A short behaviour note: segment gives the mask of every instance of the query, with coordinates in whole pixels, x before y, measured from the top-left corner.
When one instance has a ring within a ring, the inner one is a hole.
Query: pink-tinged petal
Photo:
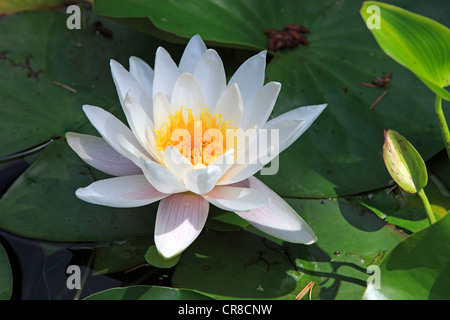
[[[170,98],[175,82],[180,74],[180,72],[177,66],[170,55],[163,47],[159,47],[156,52],[155,61],[154,71],[153,88],[152,92],[154,97],[158,92],[160,92]]]
[[[144,150],[130,129],[118,119],[110,113],[98,107],[88,105],[84,105],[83,109],[91,123],[97,130],[107,143],[117,151],[124,156],[128,158],[127,154],[120,145],[117,140],[118,136],[123,136],[131,144],[142,154],[148,154],[146,150]]]
[[[189,73],[193,74],[196,67],[200,59],[204,53],[207,49],[201,37],[197,34],[191,38],[186,47],[181,57],[179,65],[179,69],[180,73]]]
[[[158,208],[155,227],[155,244],[158,250],[164,257],[169,258],[176,256],[186,249],[198,236],[202,230],[206,221],[209,209],[209,203],[200,196],[190,194],[175,194],[161,201]]]
[[[198,63],[194,73],[193,74],[200,86],[202,91],[206,106],[212,110],[216,104],[220,96],[226,90],[226,77],[224,67],[221,59],[217,52],[212,49],[208,49],[203,55]]]
[[[228,87],[234,83],[238,85],[241,92],[244,103],[246,103],[259,89],[263,87],[265,74],[266,60],[266,51],[262,51],[245,61],[238,69],[231,78],[228,84]]]
[[[254,177],[249,177],[248,182],[250,188],[264,192],[270,199],[270,203],[266,206],[246,211],[236,211],[237,214],[258,229],[270,235],[285,241],[294,243],[311,244],[317,241],[317,238],[312,230],[307,224],[289,204],[259,180]]]
[[[206,194],[202,195],[202,197],[212,204],[221,209],[231,211],[246,211],[261,207],[268,205],[270,201],[268,196],[264,192],[250,188],[230,186],[216,186],[213,190]]]
[[[66,135],[67,141],[69,145],[77,154],[80,158],[93,167],[101,171],[114,176],[121,176],[142,174],[142,170],[130,160],[120,154],[114,149],[102,138],[89,135],[68,132]]]
[[[137,175],[118,177],[97,181],[84,188],[81,188],[76,191],[76,196],[82,200],[90,203],[112,207],[126,208],[143,206],[158,201],[170,195],[168,194],[164,194],[157,191],[153,186],[149,184],[146,178],[142,175]]]

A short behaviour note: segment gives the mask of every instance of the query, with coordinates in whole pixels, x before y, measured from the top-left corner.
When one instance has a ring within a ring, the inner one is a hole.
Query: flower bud
[[[427,170],[423,159],[417,151],[406,138],[394,130],[386,129],[384,132],[385,141],[383,147],[383,156],[385,164],[391,176],[398,185],[405,191],[409,193],[416,193],[426,186],[428,179]]]

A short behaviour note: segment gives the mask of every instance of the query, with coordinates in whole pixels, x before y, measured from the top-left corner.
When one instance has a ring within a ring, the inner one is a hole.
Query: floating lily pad
[[[200,293],[190,290],[164,287],[150,286],[131,286],[124,288],[116,288],[110,289],[96,293],[85,298],[85,300],[211,300],[211,298]]]

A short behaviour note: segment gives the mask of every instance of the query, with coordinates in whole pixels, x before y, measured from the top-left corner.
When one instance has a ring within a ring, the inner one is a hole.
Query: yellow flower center
[[[179,110],[170,115],[168,121],[163,124],[160,129],[155,129],[156,135],[157,151],[163,151],[169,146],[175,146],[185,158],[189,160],[194,166],[207,166],[235,145],[233,141],[233,145],[227,145],[227,130],[232,128],[228,121],[223,121],[221,114],[212,115],[207,108],[202,111],[199,117],[195,120],[191,109],[186,109],[187,113],[187,120],[183,115],[183,106]]]

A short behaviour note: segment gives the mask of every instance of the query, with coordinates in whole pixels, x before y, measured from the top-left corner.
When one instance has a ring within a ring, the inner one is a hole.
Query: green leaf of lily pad
[[[428,228],[414,234],[397,246],[380,266],[380,287],[369,286],[364,295],[364,299],[415,300],[432,300],[441,299],[446,300],[450,299],[450,292],[448,289],[450,285],[450,261],[449,257],[450,247],[450,215],[447,214],[445,217]]]
[[[192,290],[153,286],[131,286],[124,288],[116,288],[110,289],[88,296],[83,300],[211,300],[211,298],[198,292]]]
[[[430,89],[447,100],[450,100],[450,93],[442,88],[446,87],[450,85],[450,29],[443,25],[433,20],[392,5],[374,1],[366,1],[363,5],[360,11],[361,15],[365,21],[370,21],[376,13],[380,22],[378,26],[371,26],[370,30],[385,53],[403,66],[407,68],[417,75]],[[378,12],[372,10],[371,8],[377,8]]]

